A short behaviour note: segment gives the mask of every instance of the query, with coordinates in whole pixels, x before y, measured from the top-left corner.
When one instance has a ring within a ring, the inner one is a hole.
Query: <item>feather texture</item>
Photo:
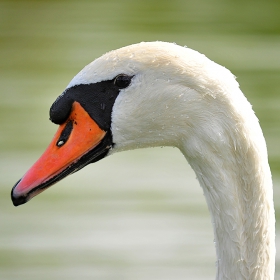
[[[159,146],[174,146],[180,149],[193,169],[203,189],[212,219],[217,255],[217,279],[274,279],[275,243],[275,224],[271,175],[268,163],[266,144],[259,124],[250,104],[242,93],[236,80],[229,70],[215,63],[196,51],[170,43],[158,42],[144,42],[112,51],[95,60],[83,69],[70,83],[68,87],[76,85],[94,83],[111,79],[120,74],[134,75],[131,85],[121,91],[114,104],[112,115],[112,131],[114,146],[110,153],[131,149]]]

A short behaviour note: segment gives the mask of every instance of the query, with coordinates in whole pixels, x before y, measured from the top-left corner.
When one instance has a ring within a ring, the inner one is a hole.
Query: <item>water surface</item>
[[[267,141],[270,163],[273,171],[277,219],[279,215],[280,188],[278,181],[280,170],[279,130],[280,89],[280,18],[278,14],[280,3],[263,1],[182,1],[124,1],[0,1],[0,98],[0,156],[1,175],[0,200],[0,279],[124,279],[148,280],[163,279],[215,279],[215,252],[210,219],[204,197],[192,171],[178,150],[171,148],[139,150],[112,156],[86,168],[59,183],[27,204],[17,208],[13,207],[10,198],[11,187],[40,155],[51,139],[57,127],[48,120],[48,111],[51,104],[77,72],[92,60],[107,51],[140,41],[159,40],[174,42],[194,48],[232,71],[237,77],[242,89],[252,104],[261,124]],[[280,277],[280,260],[277,256],[276,279]],[[280,242],[277,236],[277,248]]]

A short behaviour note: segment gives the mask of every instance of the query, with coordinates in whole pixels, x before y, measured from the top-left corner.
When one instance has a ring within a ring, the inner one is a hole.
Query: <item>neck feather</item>
[[[250,117],[244,118],[240,116],[234,119],[228,116],[211,120],[216,130],[211,133],[215,136],[209,137],[209,125],[200,131],[196,130],[199,134],[187,137],[181,149],[187,159],[194,170],[203,189],[212,219],[217,257],[217,279],[274,279],[275,243],[275,223],[271,175],[268,162],[265,142],[257,120],[250,107]]]
[[[156,146],[177,146],[183,153],[194,170],[203,189],[212,218],[217,255],[217,279],[274,279],[275,241],[275,223],[271,175],[268,163],[266,145],[259,123],[250,105],[239,88],[238,84],[233,76],[229,71],[196,52],[189,49],[175,47],[173,51],[161,53],[157,58],[145,60],[144,67],[141,75],[135,76],[134,84],[117,97],[112,114],[112,132],[114,143],[114,152],[124,150]],[[151,54],[153,58],[155,52],[152,48]],[[140,67],[137,62],[135,67]]]

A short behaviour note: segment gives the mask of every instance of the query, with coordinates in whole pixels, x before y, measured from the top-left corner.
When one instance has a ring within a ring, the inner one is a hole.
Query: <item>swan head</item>
[[[229,107],[234,103],[238,103],[240,98],[244,98],[242,93],[238,89],[238,85],[233,76],[228,70],[208,59],[203,55],[193,50],[170,43],[158,42],[144,42],[109,52],[92,62],[79,72],[70,82],[66,89],[56,100],[50,108],[50,120],[60,126],[48,148],[41,157],[12,189],[12,199],[15,206],[22,204],[63,178],[91,163],[101,159],[106,155],[119,151],[131,149],[158,146],[175,146],[181,149],[186,149],[191,158],[195,146],[200,146],[199,142],[206,138],[216,141],[221,135],[216,128],[217,135],[213,135],[207,120],[215,118],[219,122],[224,120],[216,114],[226,115]],[[234,88],[236,93],[234,97],[227,95]],[[211,122],[214,127],[217,122]]]

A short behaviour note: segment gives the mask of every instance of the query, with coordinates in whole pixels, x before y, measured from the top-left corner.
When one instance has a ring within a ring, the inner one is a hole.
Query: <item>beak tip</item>
[[[24,204],[28,201],[27,200],[25,196],[15,196],[12,192],[11,197],[12,201],[14,206],[16,207],[20,205]]]
[[[26,199],[23,197],[14,197],[12,194],[12,201],[14,206],[16,207],[25,203],[26,203]]]
[[[16,195],[14,191],[16,187],[20,181],[21,180],[19,180],[12,189],[11,194],[11,199],[13,203],[14,206],[18,206],[23,204],[27,202],[27,200],[26,196],[18,195]]]

